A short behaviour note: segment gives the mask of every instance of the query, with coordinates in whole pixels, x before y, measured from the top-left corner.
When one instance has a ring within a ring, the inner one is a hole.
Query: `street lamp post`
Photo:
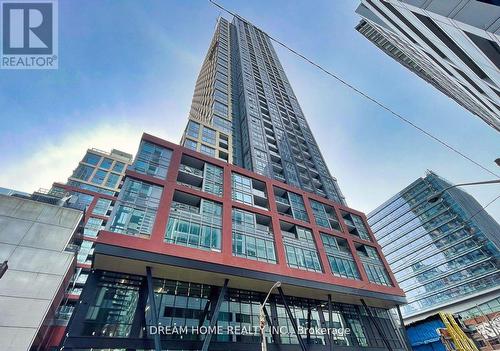
[[[267,345],[265,337],[265,333],[264,329],[266,321],[264,312],[264,308],[271,293],[274,289],[280,287],[282,282],[278,281],[270,288],[270,289],[265,299],[262,303],[260,307],[259,314],[260,329],[261,339],[261,351],[267,351]]]
[[[446,191],[452,188],[458,187],[461,186],[478,185],[483,184],[489,184],[500,183],[500,179],[495,179],[497,180],[482,181],[478,182],[464,183],[456,184],[448,187],[430,196],[427,200],[429,203],[433,203],[437,202]]]

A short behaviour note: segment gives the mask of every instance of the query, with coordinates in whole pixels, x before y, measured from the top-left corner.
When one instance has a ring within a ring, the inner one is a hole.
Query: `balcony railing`
[[[275,196],[276,202],[282,203],[283,204],[290,205],[289,200],[286,198],[278,196]]]
[[[255,189],[256,188],[252,189],[252,192],[253,194],[262,198],[267,198],[265,192],[261,190]]]
[[[190,174],[200,177],[203,177],[203,171],[199,169],[181,164],[179,168],[179,170],[184,172]]]

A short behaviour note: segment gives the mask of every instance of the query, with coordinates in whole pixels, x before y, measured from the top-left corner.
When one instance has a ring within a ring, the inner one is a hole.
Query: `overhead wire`
[[[371,96],[347,81],[347,80],[332,72],[289,46],[282,41],[270,35],[236,13],[227,9],[213,0],[208,1],[223,11],[251,25],[265,33],[269,39],[278,44],[323,72],[371,102],[375,104],[403,122],[417,130],[471,163],[499,179],[500,175],[497,174],[473,159],[445,141],[434,135],[427,130],[419,126],[412,121],[377,99]]]

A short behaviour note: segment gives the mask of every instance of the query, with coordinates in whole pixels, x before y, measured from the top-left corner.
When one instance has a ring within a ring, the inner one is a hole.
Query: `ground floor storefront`
[[[157,350],[160,344],[162,350],[260,350],[262,320],[260,307],[266,296],[263,292],[230,288],[229,279],[221,286],[170,279],[156,278],[148,274],[144,276],[98,270],[94,270],[89,277],[78,306],[70,323],[68,335],[63,344],[65,350],[83,351],[88,350]],[[290,296],[279,287],[268,299],[262,311],[265,321],[264,333],[268,350],[367,350],[376,349],[401,350],[405,348],[401,333],[392,313],[386,309],[368,306],[361,298],[359,305],[330,299],[324,300]]]

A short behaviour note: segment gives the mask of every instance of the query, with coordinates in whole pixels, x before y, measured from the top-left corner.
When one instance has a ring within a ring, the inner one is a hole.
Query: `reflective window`
[[[169,243],[191,247],[208,250],[220,251],[221,247],[222,225],[222,205],[212,201],[185,194],[180,192],[176,192],[171,209],[165,237],[165,241]]]
[[[135,235],[141,234],[146,235],[150,235],[153,227],[162,192],[162,187],[129,178],[127,178],[120,193],[118,200],[119,205],[115,206],[115,210],[112,216],[111,223],[109,230],[121,233]]]
[[[203,184],[203,191],[217,195],[222,197],[223,191],[223,168],[213,165],[209,163],[205,163],[204,169]]]
[[[99,167],[103,169],[109,170],[113,162],[113,160],[109,158],[104,158],[100,164]]]
[[[205,154],[210,156],[215,157],[215,149],[202,144],[201,143],[200,152],[201,152]]]
[[[191,137],[198,139],[200,124],[190,120],[188,123],[186,134]]]
[[[327,255],[332,273],[336,276],[353,279],[361,279],[355,262],[346,239],[327,234],[321,234],[322,241]]]
[[[357,244],[356,249],[359,256],[363,264],[363,266],[368,277],[369,281],[374,283],[388,286],[392,286],[392,283],[386,270],[382,262],[376,249],[370,246],[366,245]]]
[[[167,174],[172,154],[172,150],[163,147],[144,140],[142,140],[138,153],[132,167],[134,171],[161,179],[165,179]]]
[[[202,141],[209,144],[214,145],[216,144],[216,131],[210,128],[203,126],[202,133]]]
[[[85,156],[83,160],[83,162],[96,166],[99,162],[101,158],[101,156],[88,152]]]
[[[84,320],[83,335],[91,336],[114,337],[129,337],[135,313],[139,298],[139,292],[142,282],[142,277],[131,276],[127,275],[108,272],[102,272],[102,274],[98,279],[95,297],[90,305]]]
[[[81,164],[80,163],[73,173],[72,177],[75,178],[85,181],[88,181],[93,172],[95,168],[87,165]]]
[[[106,187],[115,188],[117,185],[120,175],[113,173],[109,173],[108,177],[107,177],[105,185]]]
[[[255,214],[244,210],[233,208],[232,213],[232,246],[233,255],[271,263],[276,263],[276,258],[273,233],[270,224],[270,218],[263,216],[257,218]]]
[[[107,174],[107,172],[103,170],[99,169],[97,169],[91,181],[92,183],[100,185],[101,184],[102,184]]]
[[[190,139],[185,139],[184,142],[184,147],[185,147],[192,150],[197,150],[197,142]]]
[[[307,270],[317,272],[322,272],[321,265],[318,256],[317,248],[311,231],[302,227],[283,222],[280,222],[281,228],[281,232],[285,249],[287,263],[289,267]]]
[[[84,229],[84,235],[90,237],[97,237],[99,230],[103,229],[102,226],[103,220],[98,218],[90,217],[86,223]]]
[[[112,201],[107,199],[101,198],[99,198],[96,203],[93,209],[92,213],[98,215],[105,216],[110,206]]]
[[[323,204],[314,200],[309,200],[312,208],[315,219],[317,225],[326,228],[341,231],[340,223],[339,222],[337,216],[333,207]]]
[[[114,166],[113,167],[113,171],[118,173],[122,173],[125,165],[124,163],[117,161],[116,161]]]

